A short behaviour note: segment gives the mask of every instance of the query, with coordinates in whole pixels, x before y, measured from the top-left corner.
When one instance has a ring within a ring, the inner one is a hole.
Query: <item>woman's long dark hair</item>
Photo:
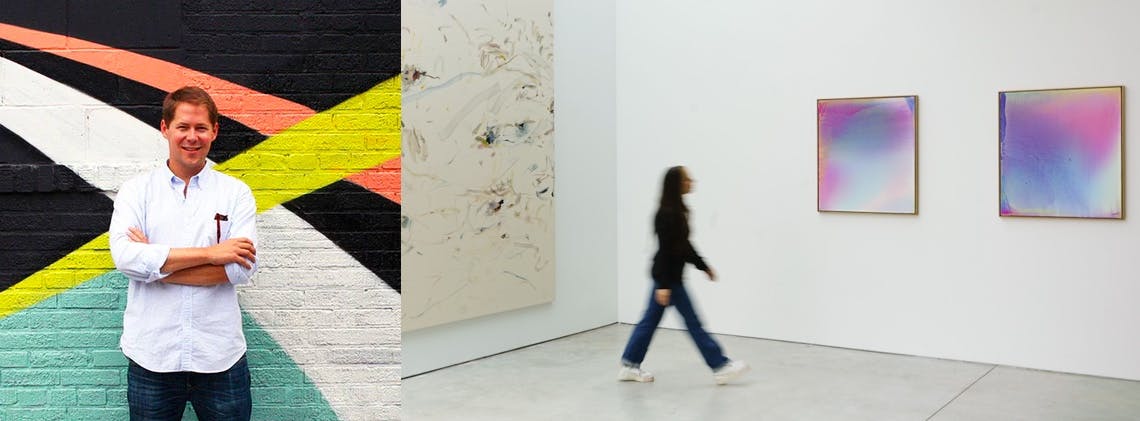
[[[683,166],[675,166],[668,169],[664,176],[662,192],[660,199],[659,210],[671,210],[680,212],[686,215],[688,210],[683,201],[681,189],[683,172]]]

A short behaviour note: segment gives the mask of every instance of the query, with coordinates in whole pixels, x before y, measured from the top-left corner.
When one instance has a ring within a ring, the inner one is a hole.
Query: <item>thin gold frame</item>
[[[871,214],[902,215],[918,215],[919,209],[919,123],[918,117],[919,113],[919,98],[917,94],[911,95],[879,96],[836,98],[827,98],[817,99],[817,154],[816,158],[817,170],[817,192],[816,196],[817,212],[840,213]],[[820,208],[820,145],[821,147],[819,105],[825,101],[865,100],[886,99],[896,99],[899,98],[914,98],[915,103],[913,115],[914,136],[913,140],[914,150],[913,164],[914,170],[913,212],[856,211],[850,210],[825,210]]]
[[[1103,86],[1034,89],[999,91],[997,97],[997,155],[998,177],[997,205],[999,218],[1042,218],[1065,219],[1094,220],[1124,220],[1126,213],[1126,190],[1125,140],[1126,136],[1125,127],[1125,91],[1123,85],[1107,85]],[[1051,92],[1098,89],[1105,89],[1107,88],[1117,88],[1120,92],[1120,157],[1120,166],[1121,170],[1120,189],[1121,208],[1119,217],[1092,217],[1049,215],[1002,215],[1001,210],[1002,178],[1002,167],[1001,148],[1002,144],[1001,131],[1001,98],[1002,94],[1032,92]]]

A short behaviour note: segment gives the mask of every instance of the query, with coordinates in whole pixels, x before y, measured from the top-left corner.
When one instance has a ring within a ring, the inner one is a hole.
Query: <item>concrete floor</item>
[[[402,380],[403,419],[410,420],[930,420],[1140,420],[1140,382],[1090,377],[980,364],[841,349],[731,336],[716,336],[731,357],[749,362],[753,369],[735,383],[717,387],[685,331],[659,329],[643,366],[657,376],[654,383],[617,382],[619,356],[632,327],[617,324]]]

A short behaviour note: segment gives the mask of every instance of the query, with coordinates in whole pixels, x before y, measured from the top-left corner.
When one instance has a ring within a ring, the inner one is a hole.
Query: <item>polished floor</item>
[[[1140,382],[1055,373],[991,365],[877,353],[730,336],[717,336],[731,357],[750,362],[753,370],[731,385],[717,386],[685,331],[659,329],[643,366],[656,375],[655,383],[616,382],[619,355],[632,326],[617,324],[405,379],[403,383],[403,420],[924,420],[1140,420]]]

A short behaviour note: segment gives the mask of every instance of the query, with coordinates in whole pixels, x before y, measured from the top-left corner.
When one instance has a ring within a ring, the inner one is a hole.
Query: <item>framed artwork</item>
[[[905,214],[917,214],[917,96],[906,96],[827,99],[817,99],[817,212],[851,212]]]
[[[1124,214],[1123,202],[1123,86],[1012,91],[999,92],[999,203],[1001,216],[1021,216],[1122,219]]]
[[[407,332],[553,302],[555,298],[555,118],[553,0],[487,0],[479,1],[401,1],[401,62],[404,67],[400,116],[402,131],[401,224],[402,330]]]

